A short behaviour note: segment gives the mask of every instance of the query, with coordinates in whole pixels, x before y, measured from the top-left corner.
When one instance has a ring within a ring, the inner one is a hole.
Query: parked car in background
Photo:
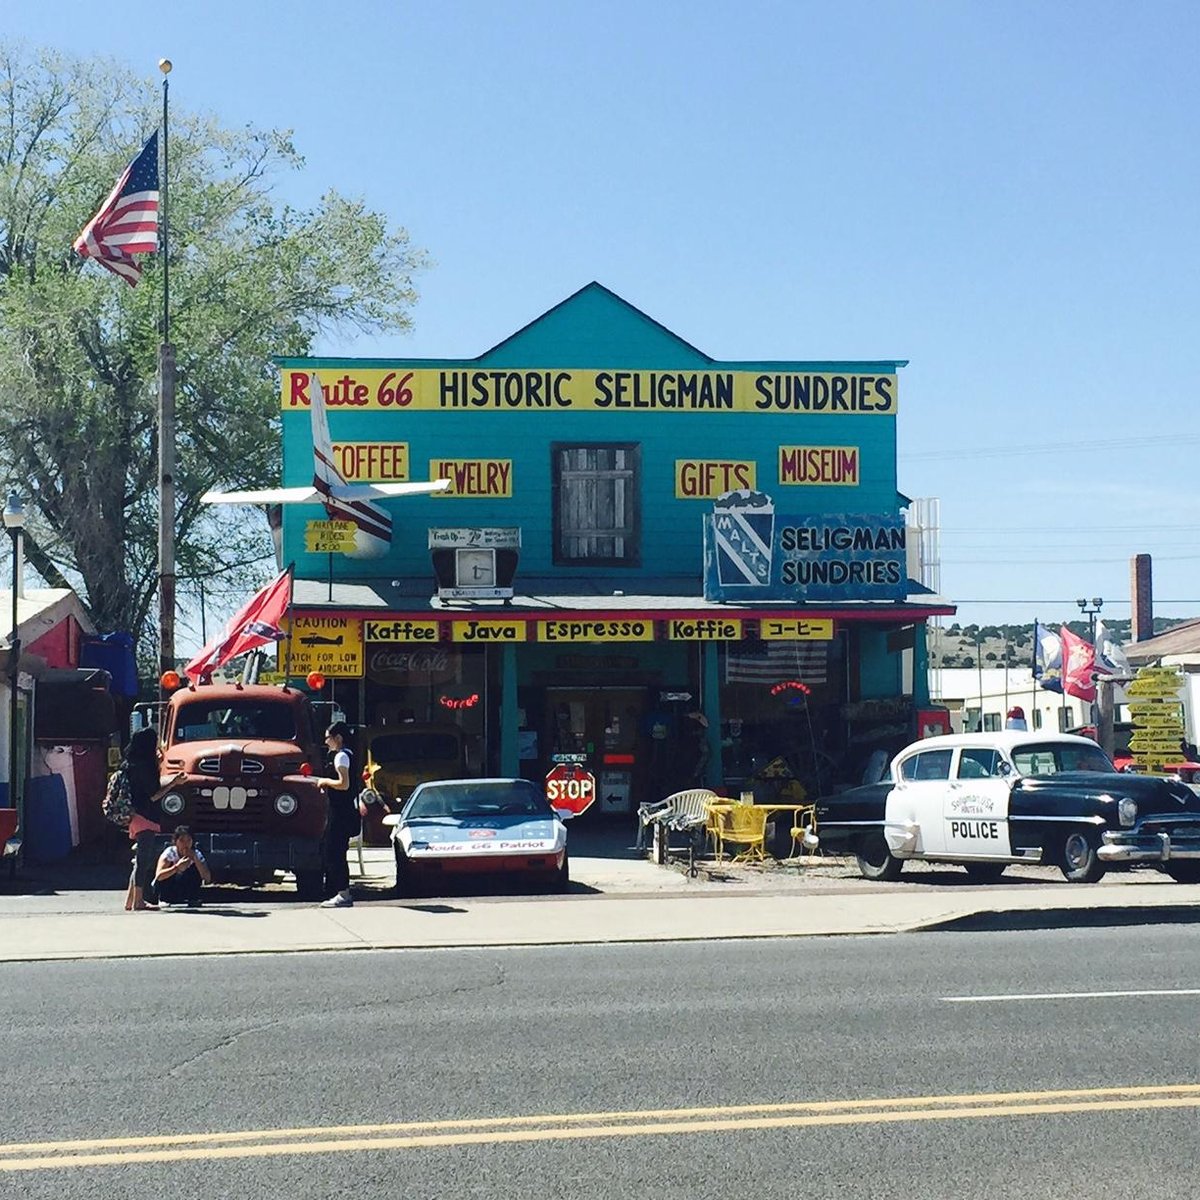
[[[423,887],[443,885],[454,875],[523,877],[553,891],[566,892],[570,882],[565,815],[551,808],[539,784],[520,778],[438,780],[418,785],[399,814],[386,816],[395,853],[397,893],[403,896]]]
[[[884,781],[820,799],[817,812],[821,843],[826,850],[854,852],[864,878],[894,881],[908,859],[958,863],[979,881],[997,879],[1009,863],[1057,864],[1070,882],[1095,882],[1110,868],[1143,865],[1155,866],[1180,882],[1200,882],[1200,794],[1178,780],[1119,772],[1094,741],[1071,735],[1006,731],[931,737],[909,745],[893,759]]]
[[[389,832],[382,822],[388,811],[397,812],[417,785],[428,780],[457,778],[463,774],[466,766],[466,740],[464,732],[458,726],[433,723],[408,723],[368,728],[362,740],[364,789],[360,796],[365,812],[363,823],[364,843],[386,847],[389,841]]]

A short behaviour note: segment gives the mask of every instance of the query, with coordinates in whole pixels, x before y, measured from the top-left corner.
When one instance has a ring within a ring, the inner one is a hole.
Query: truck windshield
[[[225,737],[293,741],[297,736],[292,706],[287,704],[273,704],[247,700],[225,700],[211,702],[197,701],[181,706],[175,723],[175,740],[181,742],[220,739]]]
[[[1015,746],[1012,752],[1013,763],[1021,776],[1054,774],[1065,771],[1084,771],[1108,773],[1115,773],[1116,768],[1098,746],[1079,745],[1067,742]]]

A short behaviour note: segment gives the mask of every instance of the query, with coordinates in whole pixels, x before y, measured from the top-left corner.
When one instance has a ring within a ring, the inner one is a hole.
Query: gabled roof
[[[1132,665],[1140,665],[1163,657],[1200,654],[1200,619],[1194,619],[1174,627],[1145,641],[1126,644],[1124,648],[1127,657]]]
[[[616,360],[625,363],[644,358],[647,366],[658,364],[706,366],[712,358],[597,281],[593,280],[479,356],[478,362],[501,365],[552,362],[575,367],[605,366]]]

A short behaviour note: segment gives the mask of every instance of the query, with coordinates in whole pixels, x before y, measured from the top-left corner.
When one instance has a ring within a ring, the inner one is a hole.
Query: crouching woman
[[[195,847],[191,831],[187,826],[181,825],[174,830],[172,843],[159,857],[154,878],[155,891],[160,905],[184,904],[192,908],[200,907],[201,887],[212,882],[212,875],[202,853]]]

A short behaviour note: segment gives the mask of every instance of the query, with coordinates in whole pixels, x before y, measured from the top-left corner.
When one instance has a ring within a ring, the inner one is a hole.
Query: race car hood
[[[564,848],[566,841],[566,827],[553,817],[482,816],[475,818],[419,818],[396,825],[394,836],[409,857],[459,855],[510,855],[516,853],[556,853]]]

